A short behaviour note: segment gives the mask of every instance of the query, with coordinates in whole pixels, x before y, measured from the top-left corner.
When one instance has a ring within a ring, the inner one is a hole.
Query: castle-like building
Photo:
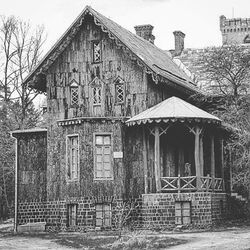
[[[249,44],[250,42],[250,18],[234,18],[228,19],[223,15],[221,16],[220,17],[220,30],[222,34],[222,43],[223,45],[230,44]]]

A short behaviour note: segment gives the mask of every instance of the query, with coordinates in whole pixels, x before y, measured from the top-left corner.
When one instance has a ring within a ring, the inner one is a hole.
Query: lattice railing
[[[223,191],[223,179],[221,178],[213,178],[209,176],[204,176],[200,177],[200,188],[197,187],[198,179],[197,181],[197,176],[189,176],[181,177],[183,176],[179,176],[177,177],[161,177],[161,191],[194,191],[198,190],[205,191]]]

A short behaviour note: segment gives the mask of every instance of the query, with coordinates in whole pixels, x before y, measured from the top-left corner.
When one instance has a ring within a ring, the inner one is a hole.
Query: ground
[[[130,232],[124,233],[123,237],[118,241],[118,237],[117,232],[100,232],[78,233],[48,233],[26,234],[19,234],[15,235],[11,230],[10,224],[0,225],[0,250],[31,250],[59,249],[63,250],[70,249],[98,249],[102,250],[107,249],[174,249],[178,250],[195,249],[203,250],[208,249],[220,250],[227,249],[227,250],[234,249],[240,250],[243,249],[250,249],[250,227],[249,223],[241,224],[233,224],[217,228],[207,231],[187,231],[183,232],[169,231],[165,232],[143,231]]]

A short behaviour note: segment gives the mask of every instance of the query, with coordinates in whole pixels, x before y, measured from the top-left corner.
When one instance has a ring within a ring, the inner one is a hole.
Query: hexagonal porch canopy
[[[171,122],[180,121],[189,121],[189,122],[193,121],[220,124],[221,120],[215,116],[177,97],[173,96],[173,97],[169,98],[154,106],[129,119],[126,123],[129,126],[137,125],[155,122],[158,123],[163,122],[167,123],[173,121]]]
[[[204,161],[203,136],[205,124],[217,125],[221,125],[221,120],[215,116],[177,97],[171,97],[131,118],[126,122],[127,126],[142,125],[150,125],[148,126],[142,126],[143,140],[143,145],[147,145],[145,128],[147,127],[154,136],[154,172],[156,187],[156,191],[159,192],[169,189],[167,187],[172,186],[175,190],[184,191],[188,188],[192,190],[209,190],[205,187],[208,182],[211,183],[212,190],[214,190],[216,180],[220,183],[220,188],[216,191],[223,190],[223,172],[222,174],[222,178],[215,178],[215,148],[214,135],[211,133],[210,140],[210,146],[211,156],[210,154],[211,177],[204,177]],[[160,161],[160,139],[161,135],[166,134],[167,130],[177,122],[182,123],[194,136],[193,143],[194,147],[193,158],[194,156],[195,176],[184,176],[180,177],[180,175],[173,177],[161,176]],[[144,163],[144,168],[145,176],[147,175],[147,161],[145,155]],[[221,146],[220,158],[223,159],[223,140]],[[179,185],[178,187],[173,185],[174,182],[179,183],[184,183],[184,186]],[[163,188],[162,184],[164,181],[166,185]],[[146,181],[147,177],[145,177],[145,186],[146,188]],[[147,193],[147,187],[144,192]],[[192,184],[195,182],[195,186]],[[164,125],[165,122],[166,128]]]

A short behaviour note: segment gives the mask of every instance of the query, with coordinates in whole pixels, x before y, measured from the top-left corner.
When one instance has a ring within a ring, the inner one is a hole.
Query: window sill
[[[67,185],[68,183],[79,182],[79,179],[67,179],[66,181]]]
[[[112,181],[115,179],[113,178],[95,178],[92,180],[97,181]]]

